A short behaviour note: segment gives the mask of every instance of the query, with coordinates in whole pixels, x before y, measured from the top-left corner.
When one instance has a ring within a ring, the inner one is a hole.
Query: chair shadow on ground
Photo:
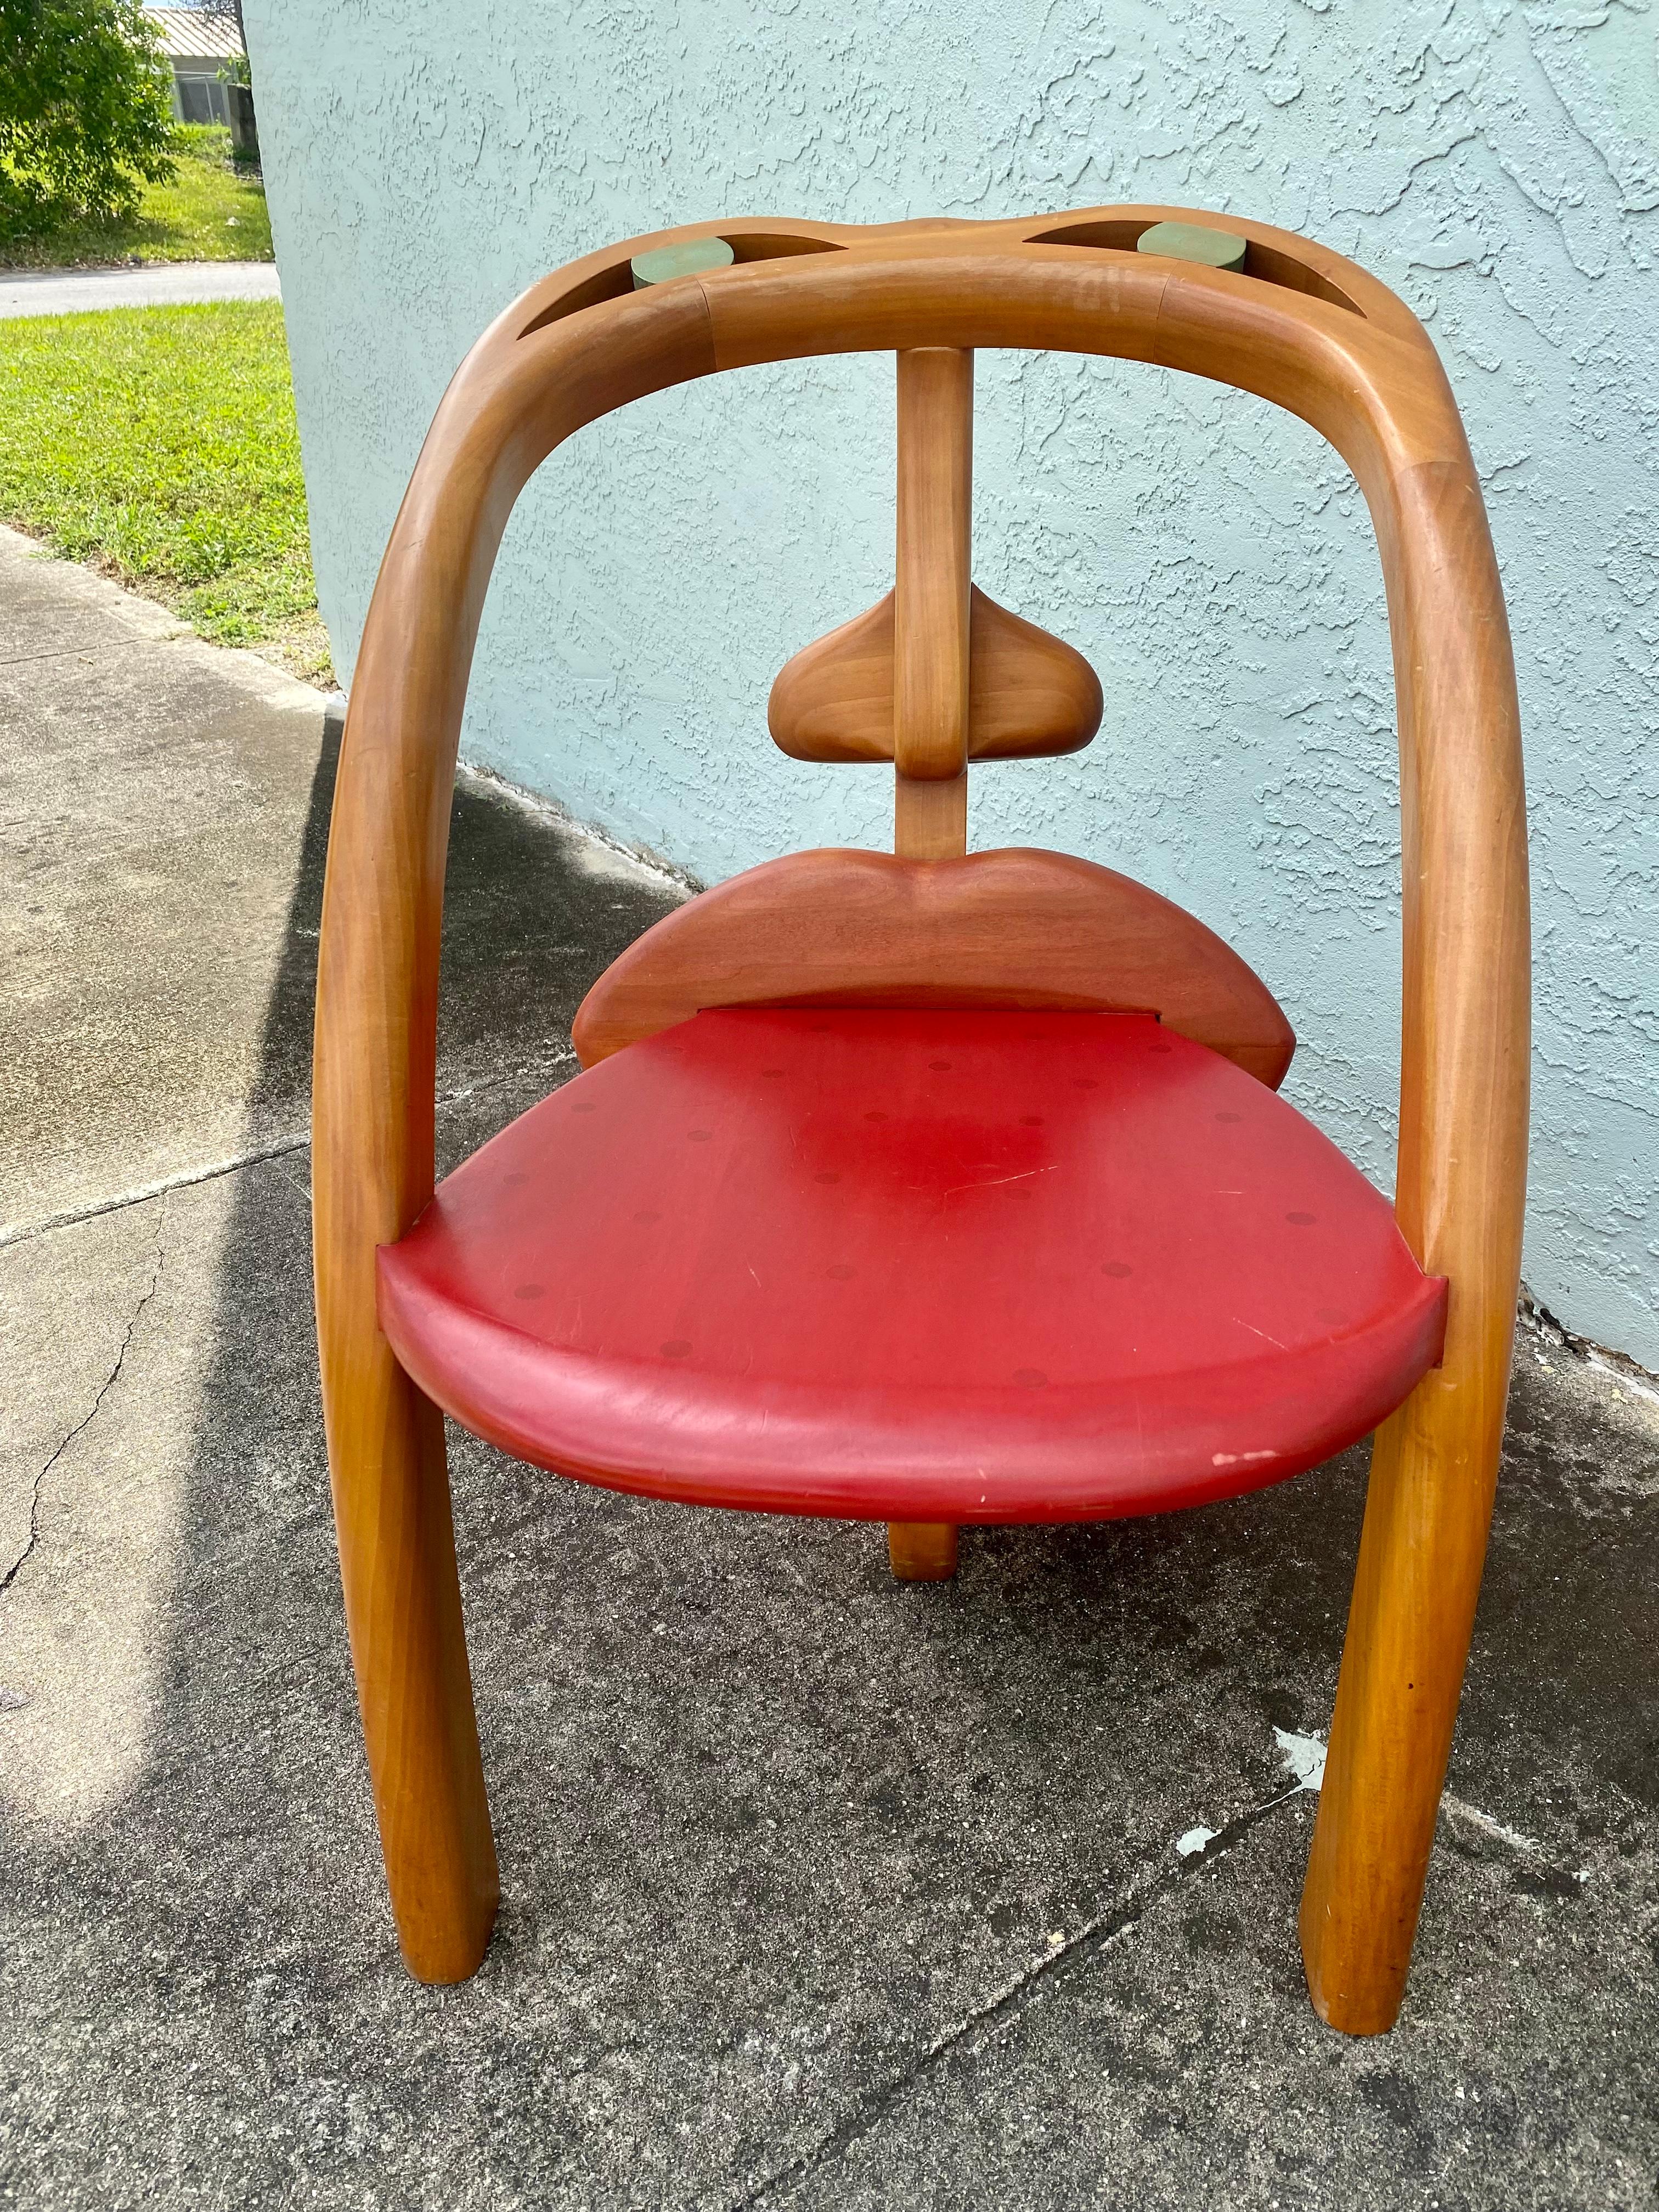
[[[1273,1729],[1322,1730],[1328,1717],[1364,1496],[1364,1449],[1275,1492],[1148,1522],[971,1534],[955,1584],[900,1588],[889,1577],[881,1528],[676,1509],[556,1480],[452,1433],[459,1552],[504,1893],[497,1936],[473,1984],[428,1991],[402,1970],[384,1893],[343,1629],[310,1308],[308,1197],[303,1152],[254,1164],[231,1179],[152,1765],[139,1785],[50,1870],[61,1975],[85,2027],[85,2109],[58,2116],[59,2157],[131,2161],[159,2182],[194,2172],[222,2201],[413,2202],[464,2172],[479,2201],[736,2203],[857,2189],[827,2164],[903,2120],[903,2096],[966,2097],[979,2115],[957,2177],[1019,2172],[1019,2130],[987,2142],[999,2095],[1022,2110],[1020,1989],[1082,1930],[1105,1929],[1173,1866],[1176,1836],[1225,1824],[1285,1786]],[[1079,1957],[1072,2021],[1095,2099],[1049,2178],[1056,2204],[1090,2172],[1143,2177],[1143,2202],[1181,2203],[1193,2175],[1244,2162],[1293,2185],[1310,2159],[1306,2099],[1326,2100],[1327,2165],[1435,2169],[1436,2021],[1496,1960],[1451,1943],[1446,1895],[1474,1882],[1494,1914],[1528,1872],[1476,1850],[1462,1875],[1437,1853],[1400,2098],[1363,2095],[1376,2061],[1317,2026],[1304,1993],[1293,1928],[1309,1826],[1291,1803],[1204,1878]],[[1652,1814],[1659,1761],[1645,1662],[1658,1638],[1656,1484],[1606,1492],[1607,1437],[1556,1407],[1526,1366],[1453,1784],[1477,1803],[1551,1804],[1586,1840]],[[440,1147],[450,1164],[564,1076],[569,1020],[591,976],[672,900],[666,887],[588,862],[537,816],[465,780],[456,799],[445,945]],[[318,772],[286,951],[270,1006],[257,1105],[303,1115],[332,745]],[[1248,2063],[1272,2092],[1234,2106],[1228,2070]],[[1563,1943],[1585,1906],[1564,1894],[1550,1905]],[[983,2049],[961,2027],[1002,2002]],[[1556,2102],[1576,2094],[1565,2047]]]

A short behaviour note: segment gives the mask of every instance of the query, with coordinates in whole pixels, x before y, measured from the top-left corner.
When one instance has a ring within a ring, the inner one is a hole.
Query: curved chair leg
[[[464,1634],[441,1414],[394,1364],[380,1421],[356,1424],[356,1465],[333,1468],[337,1521],[350,1643],[387,1878],[401,1948],[411,1972],[428,1983],[459,1982],[475,1972],[487,1946],[498,1902],[498,1884]]]
[[[1431,1375],[1377,1433],[1327,1764],[1301,1909],[1299,1934],[1314,2007],[1331,2026],[1352,2035],[1385,2033],[1394,2023],[1402,2002],[1478,1598],[1496,1481],[1498,1435],[1472,1422],[1470,1407],[1440,1373]]]

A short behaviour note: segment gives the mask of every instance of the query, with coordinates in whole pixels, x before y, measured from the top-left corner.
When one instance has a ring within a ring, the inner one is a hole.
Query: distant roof
[[[234,21],[228,17],[191,8],[146,5],[144,12],[158,27],[164,51],[170,59],[233,58],[244,53],[243,43]]]

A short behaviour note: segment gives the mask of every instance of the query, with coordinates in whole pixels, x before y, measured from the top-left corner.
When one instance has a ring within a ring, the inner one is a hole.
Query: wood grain
[[[971,352],[926,346],[900,352],[897,366],[897,467],[894,659],[894,760],[899,775],[920,781],[950,781],[966,766],[969,723],[973,362]]]
[[[769,1004],[1148,1011],[1276,1089],[1291,1063],[1295,1036],[1272,994],[1234,951],[1194,917],[1133,880],[1074,856],[1013,848],[934,862],[835,848],[782,857],[726,881],[664,917],[614,962],[583,1000],[572,1034],[584,1066],[710,1006]]]
[[[374,1249],[410,1228],[432,1195],[438,945],[456,743],[473,639],[495,546],[522,481],[552,443],[611,404],[713,367],[705,306],[697,285],[629,295],[623,328],[573,346],[562,325],[517,351],[511,314],[497,325],[506,358],[488,343],[463,365],[428,434],[383,561],[359,656],[335,793],[319,945],[313,1109],[314,1267],[325,1421],[347,1620],[389,1887],[402,1949],[413,1972],[430,1982],[460,1980],[477,1968],[495,1918],[497,1882],[462,1627],[441,1418],[393,1358],[375,1319]],[[550,375],[539,353],[563,354],[563,374]]]
[[[895,850],[919,859],[948,859],[962,855],[966,848],[968,811],[968,779],[965,770],[949,781],[911,778],[895,774]]]
[[[955,1577],[958,1561],[958,1530],[951,1523],[890,1522],[887,1524],[890,1571],[896,1580],[908,1582],[948,1581]]]
[[[1528,879],[1518,710],[1503,596],[1478,483],[1467,457],[1415,467],[1398,489],[1389,587],[1407,811],[1401,1136],[1395,1205],[1401,1231],[1423,1266],[1451,1283],[1443,1360],[1377,1433],[1349,1626],[1300,1923],[1310,1991],[1323,2017],[1353,2033],[1390,2027],[1403,1996],[1478,1597],[1502,1441],[1520,1265],[1526,1170],[1529,1010]]]
[[[1085,657],[1067,644],[999,605],[975,586],[970,592],[968,757],[972,761],[1061,756],[1085,748],[1098,729],[1103,703],[1098,678]],[[795,758],[821,763],[890,762],[894,757],[894,592],[869,610],[796,653],[779,674],[769,699],[769,730],[781,750]]]
[[[731,368],[839,351],[1037,347],[1146,361],[1239,386],[1297,414],[1328,439],[1361,483],[1378,541],[1389,597],[1400,727],[1404,908],[1399,1221],[1422,1267],[1451,1282],[1444,1361],[1379,1435],[1348,1638],[1301,1923],[1310,1991],[1325,2018],[1355,2033],[1386,2027],[1401,2002],[1479,1585],[1506,1394],[1525,1178],[1528,1044],[1527,868],[1518,715],[1506,621],[1478,483],[1452,395],[1431,344],[1406,306],[1361,269],[1310,241],[1231,215],[1133,205],[1011,222],[853,227],[759,220],[696,226],[621,242],[532,286],[480,338],[446,392],[392,532],[363,635],[340,763],[319,953],[314,1125],[316,1281],[325,1413],[348,1618],[389,1881],[406,1957],[432,1978],[467,1972],[486,1942],[495,1894],[435,1417],[395,1363],[375,1322],[374,1247],[401,1237],[431,1196],[437,954],[454,755],[479,611],[502,529],[524,481],[560,441],[602,414],[676,382]],[[908,793],[957,783],[971,715],[949,713],[947,668],[963,669],[962,612],[910,647],[896,608],[896,692],[915,688],[919,720],[895,742]],[[1135,254],[1133,240],[1163,219],[1212,226],[1248,239],[1243,274]],[[629,270],[635,254],[717,234],[732,240],[733,267],[636,294]],[[953,840],[959,810],[927,799],[901,836],[932,851]],[[969,592],[963,577],[916,579],[923,597]]]
[[[899,352],[896,368],[896,582],[893,595],[892,754],[895,768],[895,854],[914,861],[949,861],[966,854],[971,623],[973,355],[960,349],[926,347]],[[956,1530],[893,1522],[888,1526],[890,1559],[895,1576],[944,1578],[956,1571]]]

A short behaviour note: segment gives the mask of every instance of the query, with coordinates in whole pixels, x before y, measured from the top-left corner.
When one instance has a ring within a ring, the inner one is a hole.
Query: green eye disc
[[[1243,270],[1248,242],[1244,238],[1202,226],[1175,222],[1163,222],[1152,226],[1136,240],[1138,252],[1237,271]]]
[[[714,270],[732,265],[735,258],[732,247],[722,238],[709,237],[678,243],[635,257],[630,263],[635,289],[642,289],[687,276]]]

